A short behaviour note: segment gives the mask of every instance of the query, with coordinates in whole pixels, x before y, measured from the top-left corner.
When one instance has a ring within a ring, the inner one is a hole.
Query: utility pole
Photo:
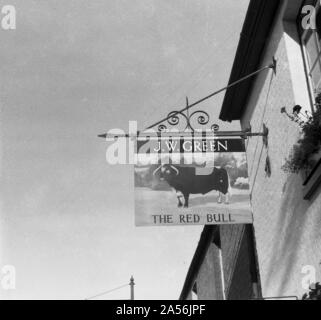
[[[130,300],[134,300],[134,285],[135,285],[133,276],[131,276],[130,281]]]

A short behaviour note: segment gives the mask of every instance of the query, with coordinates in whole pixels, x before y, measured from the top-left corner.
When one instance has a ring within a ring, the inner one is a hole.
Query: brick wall
[[[223,269],[225,284],[225,288],[226,292],[228,292],[232,279],[234,268],[236,262],[244,232],[244,225],[221,225],[220,228],[221,245],[222,251]]]
[[[198,274],[196,282],[197,282],[197,291],[198,299],[203,300],[223,300],[222,287],[221,272],[219,254],[219,249],[213,242],[209,248],[206,256],[203,262],[200,270]]]
[[[255,257],[252,249],[253,247],[251,233],[251,225],[227,225],[220,227],[221,242],[223,265],[225,284],[225,294],[227,299],[234,300],[242,299],[243,300],[254,298],[253,286],[253,282],[257,282],[256,273]]]
[[[252,275],[257,273],[252,249],[253,247],[252,240],[251,225],[221,225],[219,232],[215,233],[214,241],[210,245],[202,262],[195,279],[197,291],[197,298],[201,300],[223,300],[224,296],[228,299],[236,300],[240,299],[243,300],[253,298],[253,282],[257,282]],[[192,293],[190,292],[187,299],[192,300]],[[223,288],[222,271],[224,276],[224,286]]]
[[[249,239],[248,235],[244,232],[239,245],[238,254],[233,262],[233,272],[230,281],[229,287],[226,288],[226,295],[228,300],[247,300],[253,298],[253,291],[251,271],[251,263],[249,243]]]
[[[243,117],[241,123],[244,129],[251,121],[253,131],[261,131],[263,122],[269,127],[269,148],[264,148],[261,138],[252,138],[248,141],[247,150],[250,178],[252,189],[252,202],[254,213],[254,224],[263,296],[303,295],[304,290],[301,285],[302,277],[301,270],[304,265],[313,265],[316,270],[317,280],[321,282],[321,196],[320,192],[310,201],[303,200],[302,185],[303,181],[301,175],[287,175],[280,169],[299,135],[298,126],[280,113],[280,109],[285,105],[289,111],[296,103],[309,108],[309,99],[304,70],[303,60],[294,21],[289,20],[285,22],[283,18],[287,2],[285,1],[270,39],[266,48],[262,65],[268,64],[274,55],[277,59],[277,74],[273,75],[273,71],[268,71],[257,77]],[[265,162],[268,155],[271,160],[272,175],[268,177],[265,173]]]

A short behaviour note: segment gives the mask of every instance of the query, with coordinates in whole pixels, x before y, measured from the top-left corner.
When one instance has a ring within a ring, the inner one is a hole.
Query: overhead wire
[[[128,286],[131,284],[124,284],[124,285],[114,288],[104,292],[98,294],[87,298],[84,300],[90,300],[95,298],[100,297],[107,294],[115,291]]]

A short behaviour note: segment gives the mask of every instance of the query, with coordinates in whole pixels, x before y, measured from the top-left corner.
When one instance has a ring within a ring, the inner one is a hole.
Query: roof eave
[[[229,81],[230,84],[255,71],[260,67],[261,58],[268,39],[270,34],[272,25],[281,0],[251,0],[248,9],[242,30]],[[254,77],[240,83],[232,87],[227,90],[224,99],[219,118],[224,121],[240,120],[243,113],[247,98],[253,84],[255,77]]]

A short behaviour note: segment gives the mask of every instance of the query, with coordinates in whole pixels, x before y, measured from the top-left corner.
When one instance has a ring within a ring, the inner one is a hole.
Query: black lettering
[[[169,224],[173,223],[173,216],[171,215],[152,215],[154,223],[155,224]]]
[[[221,216],[219,213],[218,215],[216,214],[212,215],[214,216],[214,221],[217,222],[221,222]]]

